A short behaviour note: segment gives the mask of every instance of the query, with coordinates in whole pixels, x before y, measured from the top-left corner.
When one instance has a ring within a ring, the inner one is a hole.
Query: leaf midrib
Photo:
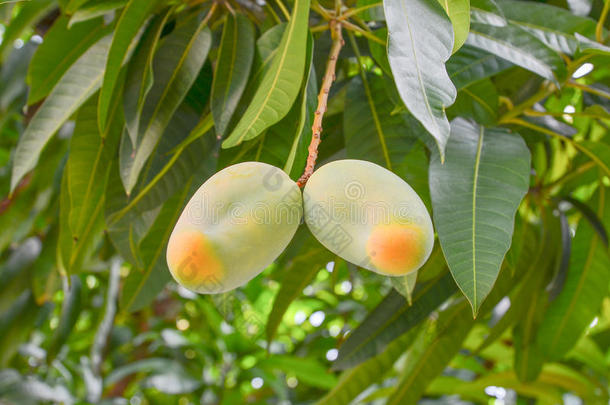
[[[472,213],[472,258],[473,280],[473,312],[478,311],[477,302],[477,289],[476,256],[476,213],[477,191],[478,176],[480,168],[480,162],[481,158],[484,134],[484,127],[481,125],[479,132],[479,136],[475,161],[473,182]]]

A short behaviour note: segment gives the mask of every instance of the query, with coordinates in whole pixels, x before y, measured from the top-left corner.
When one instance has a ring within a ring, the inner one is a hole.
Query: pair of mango
[[[424,264],[432,251],[434,240],[432,222],[423,202],[412,188],[397,175],[373,163],[359,160],[339,160],[324,165],[313,173],[303,190],[279,168],[261,162],[245,162],[228,167],[215,174],[202,185],[187,204],[177,222],[170,237],[167,250],[167,261],[170,272],[177,282],[189,289],[201,293],[221,293],[241,286],[257,275],[275,260],[290,242],[303,219],[312,233],[326,248],[346,260],[366,269],[388,276],[401,276],[416,270]]]

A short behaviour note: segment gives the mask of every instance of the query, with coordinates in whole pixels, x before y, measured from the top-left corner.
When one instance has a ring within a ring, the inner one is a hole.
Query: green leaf
[[[328,262],[332,260],[333,255],[326,249],[314,238],[306,227],[302,227],[294,238],[287,250],[296,248],[297,250],[294,255],[282,260],[288,260],[286,264],[280,288],[276,296],[266,324],[266,333],[268,342],[272,341],[285,313],[289,306],[301,293],[304,288],[312,282],[319,270],[323,268]]]
[[[9,56],[4,62],[0,71],[0,127],[2,127],[3,116],[6,117],[6,113],[16,112],[23,107],[22,97],[27,93],[28,87],[25,80],[28,66],[31,66],[33,56],[37,46],[30,41],[19,49],[14,49]],[[0,163],[5,165],[6,161]]]
[[[101,236],[95,234],[96,222],[103,220],[104,195],[112,161],[116,153],[123,125],[123,119],[119,101],[120,97],[120,89],[116,90],[110,113],[111,124],[104,133],[100,133],[98,129],[96,97],[92,97],[78,112],[75,127],[70,146],[70,153],[66,168],[68,175],[68,187],[70,198],[70,211],[68,220],[73,242],[70,257],[65,257],[67,270],[74,271],[73,266],[79,262],[78,258],[82,255],[93,238]]]
[[[375,61],[384,73],[389,76],[393,77],[386,50],[386,46],[379,43],[373,40],[369,39],[368,42],[369,48],[371,55]],[[387,42],[387,28],[381,28],[372,32],[377,38],[381,39],[384,43]]]
[[[243,141],[257,137],[267,128],[280,120],[287,114],[298,95],[303,79],[306,62],[306,53],[309,7],[310,0],[296,0],[290,21],[284,33],[271,67],[265,74],[249,106],[232,132],[222,144],[223,148],[234,147]]]
[[[113,159],[105,197],[105,204],[104,211],[106,222],[106,231],[113,246],[124,260],[130,263],[134,266],[141,265],[141,260],[137,248],[137,244],[143,236],[158,214],[158,210],[153,210],[150,212],[144,213],[140,216],[130,212],[130,215],[125,215],[121,218],[115,219],[117,212],[120,212],[129,202],[122,185],[119,173],[118,162]]]
[[[33,1],[24,2],[17,15],[11,20],[2,36],[2,40],[0,43],[0,62],[2,62],[8,55],[13,46],[14,41],[20,38],[24,31],[41,19],[55,6],[54,0],[39,0]]]
[[[68,24],[68,27],[80,22],[85,21],[99,17],[122,7],[127,3],[127,0],[91,0],[78,9],[72,14]]]
[[[515,373],[520,381],[526,382],[535,381],[541,372],[544,360],[544,355],[536,339],[538,330],[543,318],[549,293],[543,289],[540,283],[543,277],[535,277],[532,279],[526,279],[524,286],[526,288],[530,286],[531,290],[525,291],[516,299],[523,299],[527,304],[522,310],[519,320],[513,330],[513,339],[515,348],[514,353],[514,367]],[[555,263],[547,257],[542,269],[538,268],[534,273],[543,274],[547,273],[548,268]]]
[[[129,51],[132,43],[151,12],[156,6],[159,0],[130,0],[123,10],[114,30],[112,41],[107,58],[103,82],[99,96],[98,111],[98,119],[100,131],[104,132],[109,121],[110,108],[113,101],[112,97],[118,80],[121,67],[126,60],[130,58]]]
[[[0,337],[0,368],[7,369],[11,359],[17,352],[21,343],[27,341],[29,335],[36,322],[39,309],[34,300],[31,290],[25,289],[14,301],[8,310],[4,311],[0,314],[0,330],[2,330]]]
[[[309,62],[307,67],[308,75],[307,80],[302,91],[301,100],[294,104],[293,109],[298,107],[299,111],[298,123],[296,126],[297,131],[293,131],[294,135],[292,145],[288,157],[285,162],[283,170],[296,180],[300,177],[305,166],[308,153],[308,147],[311,139],[309,136],[317,107],[318,90],[317,86],[315,69],[313,65],[313,38],[310,33],[307,44],[311,43],[311,47],[308,47],[309,57]],[[280,125],[286,118],[278,123],[281,131],[285,125]],[[287,128],[296,128],[294,123]]]
[[[2,300],[0,300],[0,311],[5,312],[9,303],[15,297],[11,297],[8,288],[13,286],[13,282],[21,274],[27,273],[28,269],[37,259],[41,254],[43,247],[39,239],[35,237],[30,237],[21,243],[17,248],[13,250],[8,258],[0,267],[0,293],[2,293]],[[8,298],[5,302],[5,297]]]
[[[299,96],[286,116],[267,130],[263,136],[245,142],[238,148],[221,150],[224,159],[232,158],[228,164],[252,160],[263,162],[279,167],[296,179],[301,176],[308,153],[307,149],[311,139],[311,128],[314,117],[314,113],[317,108],[317,87],[315,73],[311,64],[313,56],[313,36],[308,33],[306,73],[306,80],[303,81]],[[272,54],[270,53],[257,71],[261,72],[269,68]],[[282,36],[261,37],[260,43],[267,43],[269,38],[280,41]],[[247,98],[249,91],[257,80],[254,76],[244,94]]]
[[[555,51],[573,55],[579,46],[573,34],[578,33],[588,36],[595,36],[595,21],[591,19],[577,16],[562,8],[549,4],[510,0],[499,0],[498,2],[507,20],[535,36],[547,46]]]
[[[573,392],[580,397],[593,403],[600,400],[600,395],[595,394],[595,389],[589,382],[586,377],[565,366],[554,364],[545,366],[536,382],[526,383],[520,382],[512,371],[496,372],[482,376],[470,382],[466,382],[460,379],[447,377],[441,377],[432,384],[428,393],[432,395],[459,395],[464,398],[478,399],[477,393],[484,392],[486,387],[497,386],[514,390],[520,395],[530,398],[534,398],[544,404],[552,404],[563,403],[562,390]]]
[[[64,282],[64,298],[62,303],[61,314],[56,328],[51,338],[47,351],[47,362],[50,364],[55,358],[61,348],[67,341],[74,327],[82,309],[82,284],[79,276],[73,275],[70,283]]]
[[[346,99],[351,101],[346,103],[343,118],[343,127],[347,156],[351,158],[365,159],[379,164],[392,170],[394,164],[400,162],[413,146],[415,139],[409,136],[409,128],[402,114],[392,114],[394,107],[391,99],[383,96],[385,89],[384,78],[374,75],[364,75],[363,77],[357,76],[351,79],[347,87]]]
[[[142,269],[133,269],[125,281],[120,300],[121,309],[132,312],[144,308],[150,304],[171,278],[165,259],[165,253],[170,234],[186,202],[192,179],[189,179],[181,192],[176,194],[165,203],[148,233],[138,246],[144,265]]]
[[[509,264],[511,254],[517,256],[514,263],[509,265],[512,271],[524,273],[524,278],[513,290],[509,296],[510,306],[504,314],[491,328],[484,341],[477,347],[476,352],[481,352],[502,336],[504,332],[521,318],[527,309],[531,295],[537,293],[538,284],[532,284],[532,278],[536,282],[539,272],[535,270],[544,263],[555,252],[559,227],[557,219],[549,215],[543,215],[544,226],[540,226],[540,229],[533,229],[535,225],[523,221],[520,229],[516,227],[513,236],[513,240],[505,261]],[[516,280],[510,280],[512,284]]]
[[[396,384],[396,388],[386,403],[390,405],[397,404],[416,404],[428,385],[443,371],[449,362],[458,352],[464,340],[473,326],[473,321],[469,315],[468,307],[465,302],[461,302],[440,313],[438,321],[429,322],[423,329],[414,343],[407,353],[403,370]]]
[[[470,118],[483,125],[494,125],[497,120],[497,114],[499,103],[497,90],[490,79],[484,79],[463,88],[458,92],[458,96],[455,103],[446,111],[449,117],[459,116],[463,118]]]
[[[405,298],[393,289],[382,301],[349,336],[340,348],[338,357],[333,367],[337,369],[345,369],[353,366],[379,353],[392,341],[416,326],[421,322],[456,290],[455,284],[447,272],[442,278],[423,284],[418,284],[414,292],[412,305],[407,304]],[[420,272],[425,272],[425,266]]]
[[[388,57],[400,96],[408,109],[423,125],[435,139],[440,153],[443,158],[450,129],[444,110],[455,101],[456,91],[445,69],[445,62],[449,59],[453,46],[453,34],[451,23],[438,2],[431,0],[384,0],[384,8],[389,32],[388,37]]]
[[[379,380],[393,368],[391,367],[411,344],[417,335],[417,330],[412,330],[391,342],[384,351],[349,370],[342,373],[336,385],[323,397],[315,404],[320,405],[343,405],[349,403],[361,392],[371,385]]]
[[[591,141],[585,140],[587,141],[580,141],[574,144],[577,148],[595,162],[596,165],[603,171],[605,175],[610,176],[610,145],[602,142],[597,142]]]
[[[181,107],[174,116],[165,134],[175,139],[187,133],[190,135],[180,143],[171,157],[162,163],[162,167],[152,172],[150,178],[129,200],[126,205],[108,219],[111,224],[125,217],[153,209],[163,204],[168,197],[172,195],[195,173],[198,177],[198,181],[202,182],[213,172],[215,165],[215,159],[211,156],[214,149],[215,139],[213,133],[209,132],[212,122],[211,115],[204,117],[201,121],[189,134],[191,128],[189,120],[195,117],[194,113]],[[201,156],[207,156],[204,160]]]
[[[449,17],[453,26],[454,38],[452,53],[455,53],[464,43],[468,35],[470,26],[470,0],[438,0],[441,5]]]
[[[574,346],[598,312],[603,298],[607,293],[610,276],[610,262],[607,249],[598,235],[587,220],[580,220],[572,245],[569,268],[566,280],[562,290],[554,301],[550,304],[540,328],[538,338],[547,358],[551,360],[558,360]],[[610,222],[610,198],[607,187],[600,186],[596,200],[596,212],[598,217],[603,219],[607,227]]]
[[[247,17],[241,14],[234,16],[229,14],[224,25],[221,41],[218,53],[218,59],[212,87],[211,100],[211,109],[213,114],[216,131],[220,136],[224,135],[241,96],[246,86],[254,55],[254,43],[255,35],[254,26]]]
[[[89,0],[69,0],[65,7],[64,6],[64,10],[67,14],[71,14],[73,13],[88,1]]]
[[[459,90],[473,83],[501,72],[513,66],[511,63],[497,56],[469,45],[465,45],[456,53],[451,57],[447,63],[447,68],[450,77],[458,90]]]
[[[406,298],[409,305],[412,305],[412,297],[413,291],[415,287],[418,274],[418,271],[414,271],[404,276],[398,277],[392,277],[391,280],[393,287],[402,295]]]
[[[211,44],[211,33],[205,20],[199,21],[196,15],[191,15],[169,35],[165,37],[158,50],[153,61],[154,83],[147,97],[144,105],[136,144],[127,145],[127,151],[121,151],[123,156],[120,161],[121,167],[121,177],[126,191],[129,195],[133,189],[144,166],[154,149],[174,113],[195,81],[207,57]]]
[[[264,369],[272,370],[277,369],[295,374],[297,378],[307,384],[315,387],[328,389],[333,387],[337,382],[336,377],[328,372],[324,366],[312,358],[300,358],[295,356],[279,355],[274,355],[258,362],[257,366]]]
[[[462,119],[452,121],[452,134],[447,149],[446,163],[442,164],[438,155],[432,156],[429,178],[435,224],[443,251],[456,282],[471,304],[475,317],[485,297],[491,290],[511,241],[515,213],[529,186],[530,158],[529,150],[520,136],[501,129],[487,129]]]
[[[467,44],[498,56],[556,83],[565,75],[565,66],[560,56],[534,36],[517,26],[509,25],[502,27],[497,27],[480,24],[472,24],[470,34],[466,40]]]
[[[79,107],[93,94],[97,91],[101,83],[107,53],[111,39],[109,35],[101,39],[89,48],[68,70],[53,89],[45,101],[33,117],[20,139],[15,151],[11,182],[12,192],[25,174],[36,166],[41,151],[52,136]]]
[[[173,9],[169,8],[163,13],[155,16],[149,24],[134,52],[127,69],[127,75],[124,93],[124,108],[125,118],[129,136],[131,140],[132,144],[136,144],[139,130],[140,119],[145,99],[153,84],[153,58],[163,29]]]
[[[601,55],[610,56],[610,47],[604,45],[597,42],[591,40],[584,36],[579,34],[580,33],[575,33],[575,37],[578,43],[578,48],[580,52],[587,54],[594,54]]]
[[[502,11],[495,0],[471,0],[470,4],[471,16],[471,23],[473,22],[502,27],[507,25],[507,22]]]
[[[111,25],[104,25],[102,19],[96,19],[74,25],[68,29],[68,18],[61,15],[45,35],[43,43],[39,45],[30,63],[27,75],[27,82],[31,88],[28,97],[28,104],[33,104],[47,96],[64,74],[83,53],[103,36],[109,33],[113,29]]]

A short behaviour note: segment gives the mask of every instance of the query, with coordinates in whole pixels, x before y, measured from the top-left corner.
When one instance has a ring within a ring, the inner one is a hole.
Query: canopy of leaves
[[[609,0],[535,1],[529,0],[273,0],[21,0],[0,2],[0,404],[60,403],[343,404],[488,403],[496,397],[504,403],[608,403],[610,370],[610,67]],[[437,244],[428,262],[416,273],[392,279],[359,268],[328,252],[303,225],[282,255],[260,275],[239,289],[220,295],[197,295],[175,284],[167,270],[165,252],[169,235],[187,201],[205,180],[224,167],[244,161],[261,161],[280,167],[296,181],[304,171],[315,113],[325,113],[317,165],[341,158],[365,159],[384,166],[408,182],[420,195],[433,218]],[[344,39],[327,105],[318,106],[318,94],[333,41],[329,29],[340,24]]]

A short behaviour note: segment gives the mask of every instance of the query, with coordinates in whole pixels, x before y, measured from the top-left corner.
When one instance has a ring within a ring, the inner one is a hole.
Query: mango
[[[280,168],[258,162],[245,162],[225,168],[213,175],[196,191],[183,210],[169,238],[166,257],[169,271],[177,282],[188,289],[202,294],[221,293],[241,286],[256,276],[276,259],[292,239],[302,219],[303,210],[301,190]]]
[[[417,270],[424,264],[430,255],[434,242],[434,232],[430,216],[423,202],[414,190],[401,178],[387,169],[367,161],[346,159],[331,162],[314,171],[303,190],[305,222],[313,234],[326,248],[346,260],[366,269],[388,276],[401,276]]]

